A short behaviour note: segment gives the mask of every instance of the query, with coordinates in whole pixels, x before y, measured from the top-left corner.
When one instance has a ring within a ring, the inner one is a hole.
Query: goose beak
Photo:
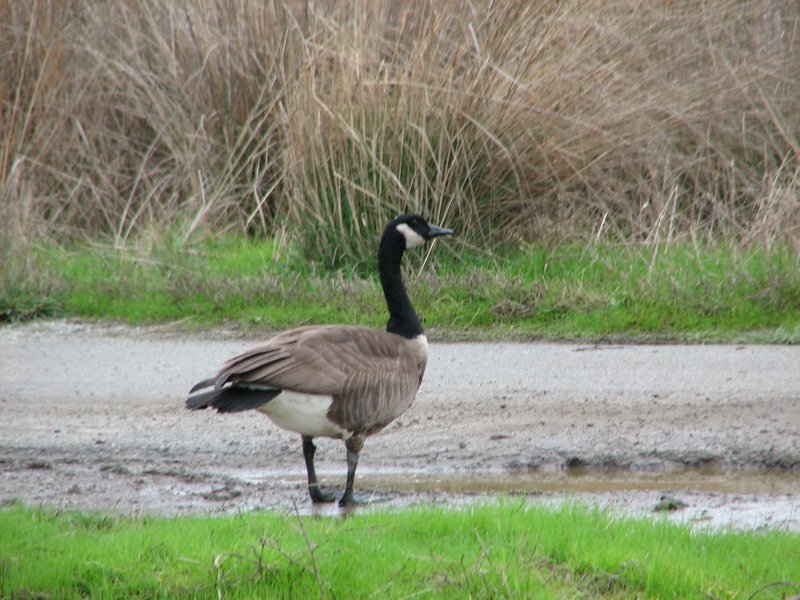
[[[430,229],[428,233],[428,239],[431,239],[437,237],[448,235],[453,235],[453,230],[439,227],[434,225],[429,225]]]

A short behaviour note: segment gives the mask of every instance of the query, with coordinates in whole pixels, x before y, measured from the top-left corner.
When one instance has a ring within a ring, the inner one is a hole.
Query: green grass
[[[65,294],[51,281],[32,278],[18,268],[1,271],[0,284],[0,321],[23,321],[41,317],[57,316],[62,310]]]
[[[509,250],[496,257],[467,252],[459,254],[445,242],[432,249],[430,262],[421,269],[423,253],[413,255],[407,273],[409,291],[426,327],[436,336],[454,339],[518,338],[664,340],[726,340],[795,343],[800,339],[800,258],[788,249],[743,248],[731,244],[639,246],[585,245],[534,246]],[[233,324],[247,330],[272,330],[300,324],[339,322],[381,327],[386,321],[385,309],[373,262],[347,270],[328,271],[273,243],[232,236],[179,245],[172,236],[163,236],[123,248],[87,243],[66,248],[50,245],[30,249],[25,278],[15,269],[5,270],[0,288],[0,318],[15,320],[53,314],[123,322],[137,325],[179,321],[191,329]]]
[[[349,518],[318,518],[272,513],[216,517],[198,516],[175,519],[87,514],[12,506],[0,510],[0,598],[349,598],[614,598],[747,599],[768,583],[800,581],[800,537],[797,533],[694,530],[662,520],[619,518],[599,510],[576,506],[548,509],[506,499],[491,504],[460,509],[424,507],[395,511],[357,512]],[[783,597],[800,591],[800,583],[759,590],[757,600]]]

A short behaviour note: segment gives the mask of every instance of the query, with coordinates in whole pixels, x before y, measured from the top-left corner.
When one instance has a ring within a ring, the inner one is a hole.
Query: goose
[[[353,488],[360,453],[367,437],[382,430],[410,407],[421,383],[428,359],[428,343],[420,321],[406,292],[401,273],[401,260],[405,251],[437,237],[454,234],[452,230],[433,225],[417,214],[404,214],[392,220],[382,233],[378,253],[379,275],[389,314],[386,331],[361,326],[343,325],[305,326],[280,333],[270,340],[228,360],[214,377],[199,382],[190,391],[185,407],[191,410],[214,408],[221,414],[255,409],[267,415],[277,427],[300,434],[308,479],[308,491],[312,502],[334,502],[337,495],[320,487],[314,467],[315,437],[342,439],[346,446],[347,474],[345,490],[338,504],[343,508],[356,504]],[[210,387],[214,389],[201,393],[196,392]]]

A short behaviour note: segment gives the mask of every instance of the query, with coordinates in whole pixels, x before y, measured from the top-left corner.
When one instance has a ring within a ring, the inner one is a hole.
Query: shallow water
[[[701,492],[780,495],[800,493],[800,472],[780,470],[739,470],[693,469],[653,472],[581,469],[568,469],[554,472],[496,473],[418,473],[366,472],[358,475],[356,487],[362,489],[386,489],[417,493],[438,491],[456,494],[488,492],[540,491],[547,492],[569,491],[576,492],[617,492],[631,490],[691,490]],[[276,480],[304,482],[304,478],[283,473],[237,473],[240,478],[256,485]],[[343,485],[344,474],[330,472],[320,476],[324,485]]]
[[[361,485],[420,492],[435,489],[452,493],[526,490],[592,492],[608,492],[634,490],[688,489],[702,492],[787,494],[800,492],[800,473],[780,471],[722,471],[694,469],[675,472],[648,473],[623,471],[571,470],[556,473],[514,475],[504,474],[494,476],[478,475],[425,475],[401,477],[366,475],[359,481]]]
[[[571,469],[548,472],[485,472],[475,473],[451,471],[447,473],[371,471],[367,469],[357,477],[356,498],[367,505],[405,507],[427,502],[443,502],[449,505],[459,505],[490,498],[497,493],[521,494],[530,499],[552,505],[569,499],[618,511],[622,514],[660,516],[675,522],[701,526],[750,530],[773,528],[800,531],[798,496],[800,492],[800,473],[782,470],[724,470],[704,468],[654,472],[611,470]],[[297,473],[254,471],[238,471],[229,475],[263,488],[291,490],[294,510],[317,516],[335,516],[350,513],[352,509],[340,509],[336,503],[314,504],[306,502],[305,479]],[[326,471],[321,477],[324,486],[342,492],[344,481],[344,472]],[[664,493],[684,503],[681,510],[665,513],[655,510]]]

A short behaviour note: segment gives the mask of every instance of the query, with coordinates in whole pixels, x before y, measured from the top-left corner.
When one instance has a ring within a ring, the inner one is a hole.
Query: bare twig
[[[293,499],[293,510],[295,514],[297,524],[305,542],[311,560],[312,570],[316,580],[320,594],[321,600],[327,600],[327,594],[324,582],[320,573],[316,558],[315,549],[316,551],[317,546],[312,544],[308,536],[302,516],[300,514],[297,504]]]
[[[794,582],[772,582],[774,583],[767,584],[757,589],[747,600],[751,600],[762,591],[775,587],[783,586],[792,587],[800,587],[800,583]],[[800,595],[795,595],[785,600],[796,600],[800,599]]]

